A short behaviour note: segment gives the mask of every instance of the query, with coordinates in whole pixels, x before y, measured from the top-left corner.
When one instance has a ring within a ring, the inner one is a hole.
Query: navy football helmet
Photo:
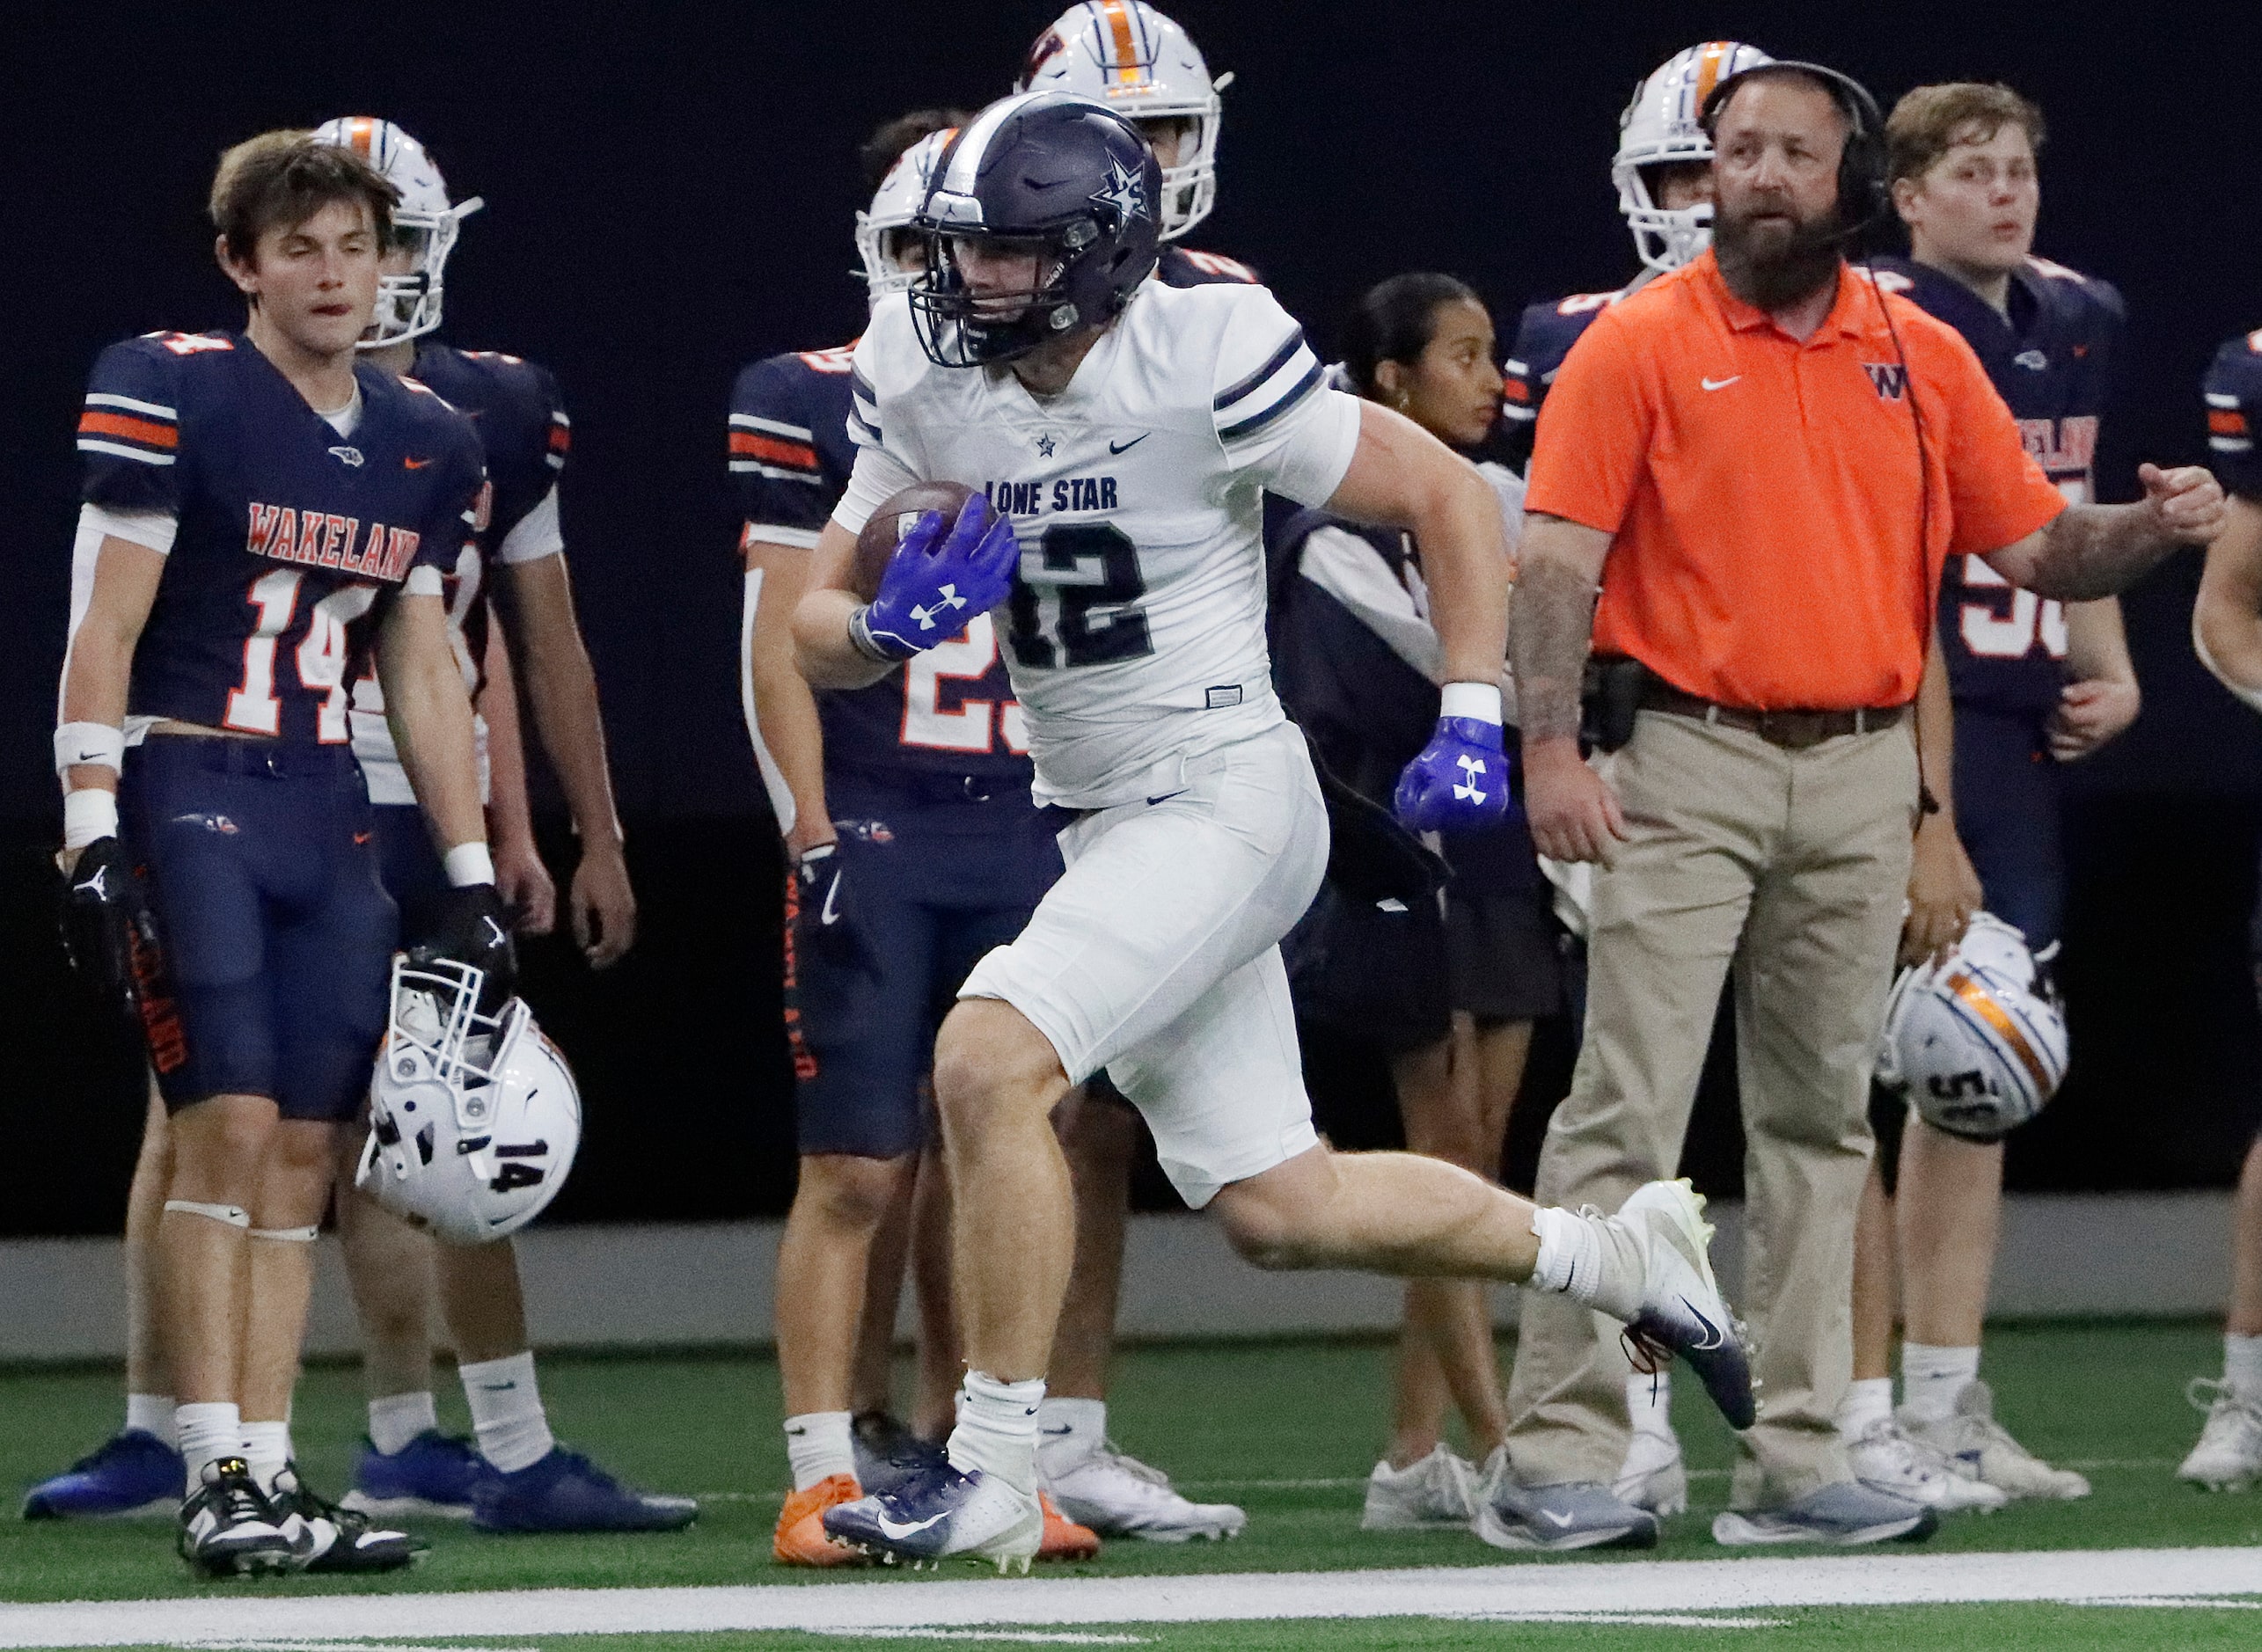
[[[991,105],[959,132],[941,157],[916,227],[928,237],[928,268],[908,295],[918,335],[929,359],[944,367],[968,367],[1007,362],[1077,328],[1102,325],[1120,312],[1157,263],[1161,173],[1152,150],[1128,122],[1094,102],[1072,94],[1049,91],[1015,95]],[[960,249],[1035,256],[1033,284],[1020,290],[977,294],[967,286]]]

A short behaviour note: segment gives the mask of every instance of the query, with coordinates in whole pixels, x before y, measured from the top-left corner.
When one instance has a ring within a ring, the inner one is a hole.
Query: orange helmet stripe
[[[1111,36],[1113,65],[1110,78],[1119,84],[1136,84],[1145,78],[1144,68],[1139,62],[1133,33],[1133,19],[1128,0],[1104,0],[1101,11]]]
[[[370,117],[355,117],[348,122],[348,146],[364,158],[373,158],[373,143],[376,121]]]
[[[1700,48],[1697,82],[1695,89],[1694,106],[1700,112],[1720,79],[1724,61],[1731,50],[1733,42],[1711,40]]]
[[[2046,1066],[2016,1023],[1977,982],[1960,971],[1947,978],[1945,986],[1961,1004],[1987,1023],[2007,1042],[2030,1076],[2039,1095],[2048,1096],[2053,1087]]]

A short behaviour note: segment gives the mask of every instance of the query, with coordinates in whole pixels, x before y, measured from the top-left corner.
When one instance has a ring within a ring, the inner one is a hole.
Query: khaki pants
[[[1595,881],[1585,1038],[1570,1093],[1554,1116],[1539,1164],[1539,1203],[1615,1210],[1637,1185],[1675,1173],[1724,981],[1732,966],[1742,1108],[1747,1136],[1747,1257],[1738,1308],[1757,1344],[1760,1422],[1744,1436],[1731,1501],[1740,1509],[1774,1506],[1851,1476],[1833,1421],[1851,1372],[1850,1292],[1855,1216],[1872,1145],[1866,1114],[1868,1085],[1904,907],[1919,781],[1907,725],[1790,752],[1748,734],[1679,715],[1645,711],[1607,771],[1623,805],[1629,837]],[[1594,1315],[1564,1297],[1526,1293],[1509,1400],[1512,1466],[1526,1485],[1613,1480],[1628,1441],[1624,1357],[1599,1338]]]

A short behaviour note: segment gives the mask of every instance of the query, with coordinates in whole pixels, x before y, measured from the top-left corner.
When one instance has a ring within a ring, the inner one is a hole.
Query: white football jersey
[[[918,480],[951,480],[985,492],[1018,530],[1021,560],[1014,595],[999,615],[1010,676],[1029,722],[1037,801],[1093,809],[1175,790],[1185,759],[1272,728],[1285,720],[1270,680],[1261,494],[1269,490],[1304,505],[1323,504],[1342,480],[1358,442],[1358,402],[1329,385],[1301,329],[1263,287],[1231,282],[1175,289],[1150,279],[1091,350],[1062,394],[1036,398],[1007,369],[940,368],[920,348],[904,296],[884,299],[854,353],[852,433],[860,450],[851,482],[832,519],[853,534],[886,498]]]

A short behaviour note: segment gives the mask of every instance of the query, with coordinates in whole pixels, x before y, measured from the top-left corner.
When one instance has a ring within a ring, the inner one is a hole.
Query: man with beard
[[[1863,1543],[1929,1533],[1934,1512],[1856,1482],[1832,1424],[1850,1371],[1848,1303],[1854,1216],[1871,1150],[1866,1095],[1924,793],[1910,727],[1944,559],[1970,555],[2038,596],[2078,601],[2120,589],[2179,543],[2206,543],[2223,521],[2222,493],[2207,471],[2141,469],[2147,499],[2129,506],[2070,505],[2023,449],[2017,423],[1956,332],[1844,264],[1841,249],[1885,209],[1881,121],[1867,92],[1833,69],[1779,62],[1727,78],[1707,102],[1717,190],[1714,250],[1600,314],[1567,358],[1539,420],[1510,651],[1520,693],[1529,823],[1542,854],[1596,864],[1586,1034],[1571,1093],[1555,1116],[1537,1176],[1540,1202],[1608,1208],[1676,1163],[1724,977],[1733,977],[1750,1195],[1746,1279],[1763,1407],[1741,1442],[1730,1506],[1712,1528],[1721,1543]],[[1536,1297],[1526,1302],[1510,1399],[1512,1474],[1493,1495],[1500,1525],[1545,1548],[1650,1541],[1655,1520],[1607,1489],[1626,1444],[1623,1368],[1582,1312]],[[1595,769],[1580,754],[1580,689],[1590,648],[1614,677],[1640,676],[1630,737]]]

